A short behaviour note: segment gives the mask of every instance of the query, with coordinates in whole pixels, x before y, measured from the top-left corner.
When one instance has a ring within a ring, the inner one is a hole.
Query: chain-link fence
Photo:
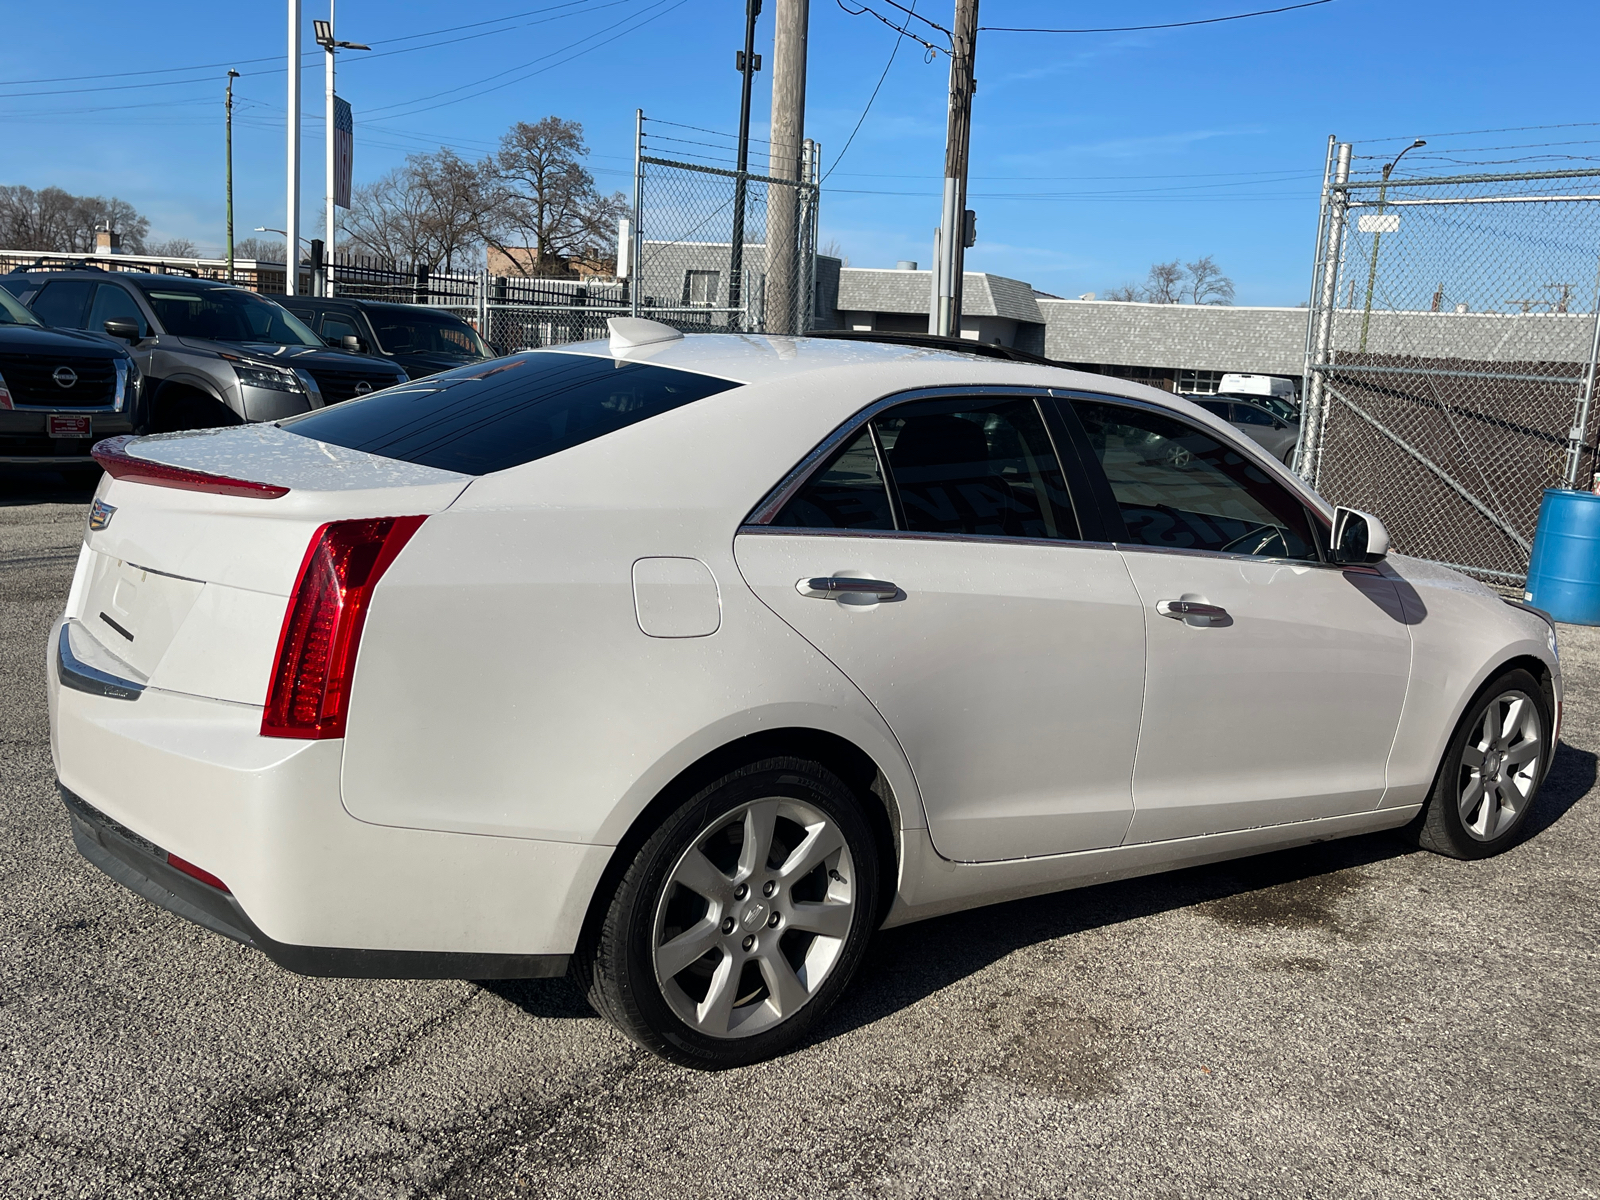
[[[1330,159],[1308,328],[1305,409],[1296,469],[1332,501],[1378,513],[1402,552],[1450,564],[1493,583],[1516,586],[1525,578],[1542,491],[1548,487],[1590,487],[1596,471],[1596,406],[1592,406],[1600,297],[1600,170],[1467,174],[1433,178],[1351,177],[1351,147],[1342,145]]]
[[[637,142],[633,247],[634,314],[688,329],[799,334],[811,328],[815,309],[819,155],[815,142],[805,141],[796,181],[649,154],[647,121],[641,117]]]

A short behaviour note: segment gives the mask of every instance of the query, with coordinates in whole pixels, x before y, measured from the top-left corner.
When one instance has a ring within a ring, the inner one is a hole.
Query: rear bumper
[[[288,969],[308,974],[408,978],[533,977],[563,973],[611,848],[602,846],[449,833],[374,824],[352,818],[341,803],[342,742],[261,738],[261,707],[206,699],[147,686],[125,697],[63,684],[60,625],[51,635],[47,664],[53,759],[81,853],[115,879],[172,912],[260,950]],[[167,865],[167,851],[226,881],[227,892],[216,891]]]
[[[486,979],[558,977],[566,973],[570,956],[554,954],[528,955],[358,949],[295,945],[276,941],[262,933],[231,894],[214,888],[169,865],[164,850],[98,811],[63,786],[57,786],[70,816],[75,844],[85,858],[116,881],[155,904],[208,929],[259,950],[285,969],[304,975],[347,978]]]

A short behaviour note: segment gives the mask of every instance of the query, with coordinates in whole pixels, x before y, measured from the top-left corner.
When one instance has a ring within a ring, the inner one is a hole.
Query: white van
[[[1292,404],[1297,404],[1295,381],[1289,378],[1258,374],[1238,373],[1227,373],[1222,376],[1217,390],[1219,394],[1244,397],[1260,396],[1284,400]]]

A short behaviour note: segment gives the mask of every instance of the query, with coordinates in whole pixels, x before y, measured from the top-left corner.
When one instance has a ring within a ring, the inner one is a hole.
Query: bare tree
[[[832,238],[818,249],[819,256],[838,258],[844,268],[851,265],[849,256],[845,252],[841,243],[836,238]]]
[[[52,186],[37,191],[22,185],[0,186],[0,243],[9,248],[68,253],[86,253],[94,250],[96,229],[109,227],[120,235],[122,247],[132,253],[142,252],[150,223],[127,202],[117,198],[77,196]]]
[[[620,192],[607,196],[597,192],[592,174],[582,164],[588,153],[581,123],[550,116],[532,124],[520,121],[503,135],[498,153],[484,164],[489,186],[480,231],[485,242],[502,253],[518,268],[532,275],[565,273],[576,263],[599,269],[614,261],[617,220],[627,211],[626,199]]]
[[[152,256],[179,258],[199,258],[198,246],[191,239],[177,236],[158,243],[147,245],[144,252]]]
[[[405,165],[354,191],[352,206],[343,223],[346,248],[392,262],[424,265],[449,271],[473,255],[482,245],[480,230],[488,206],[483,168],[460,158],[445,147],[435,153],[409,156]]]
[[[267,239],[252,238],[239,239],[235,243],[234,252],[237,259],[277,263],[284,263],[285,243]]]
[[[1141,290],[1135,283],[1125,283],[1107,290],[1104,299],[1111,301],[1133,302],[1140,301],[1143,297]]]
[[[1195,261],[1188,263],[1185,268],[1188,282],[1187,291],[1191,304],[1232,305],[1235,292],[1233,281],[1222,273],[1210,254]]]
[[[1181,302],[1182,294],[1183,270],[1177,259],[1167,263],[1157,263],[1152,265],[1149,271],[1142,298],[1151,303],[1164,304],[1175,304]]]

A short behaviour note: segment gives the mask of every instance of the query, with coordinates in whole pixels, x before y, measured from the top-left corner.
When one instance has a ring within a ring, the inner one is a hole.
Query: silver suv
[[[12,276],[4,282],[47,326],[109,334],[128,343],[144,381],[147,431],[167,431],[279,419],[404,382],[408,376],[396,366],[372,356],[335,350],[279,304],[246,289],[221,282],[161,274],[118,273],[89,268],[26,272],[25,283]]]

